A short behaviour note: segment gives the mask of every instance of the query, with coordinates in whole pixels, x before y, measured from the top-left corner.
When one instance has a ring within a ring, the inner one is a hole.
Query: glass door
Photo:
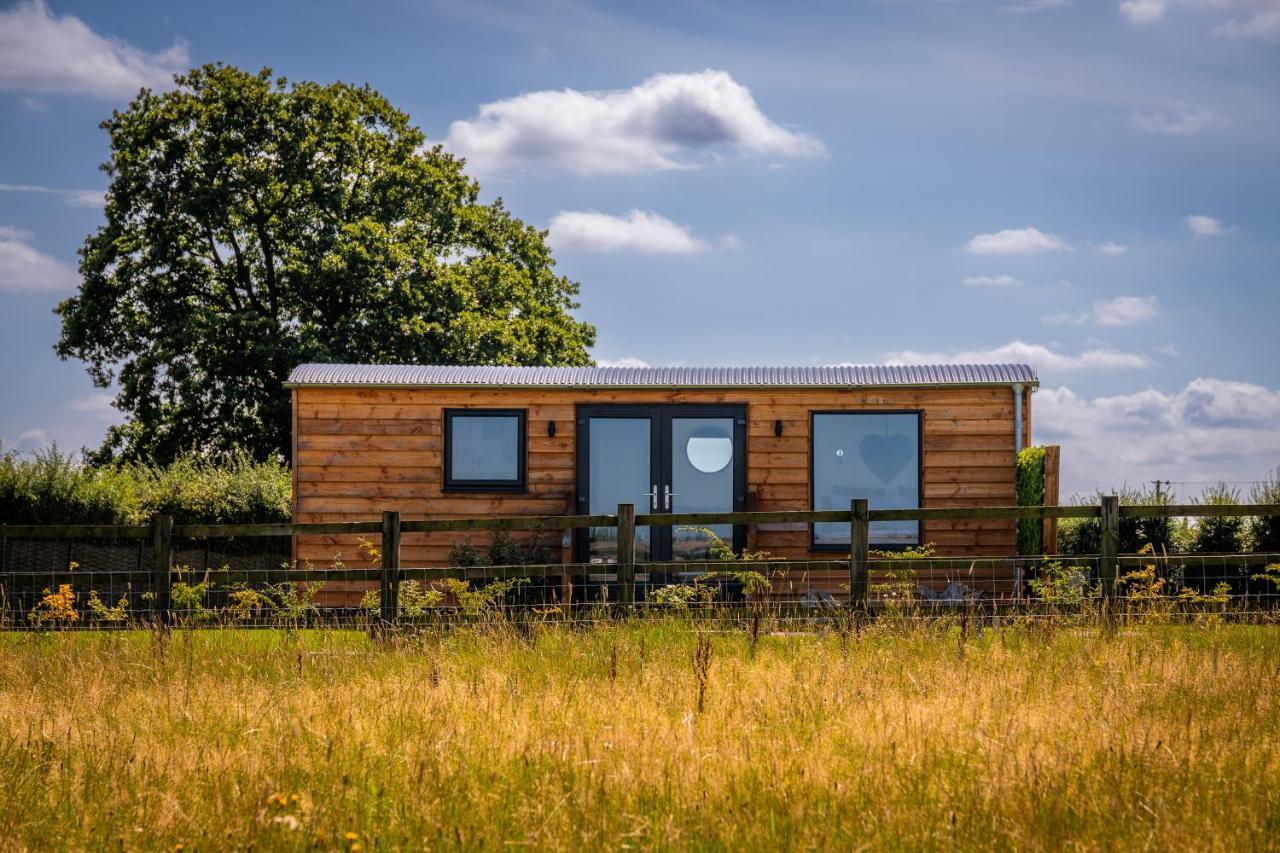
[[[735,440],[735,420],[732,416],[718,417],[687,416],[671,413],[666,420],[665,432],[668,439],[664,464],[664,509],[669,503],[669,511],[681,513],[732,512],[737,505],[736,494],[735,462],[743,455]],[[711,546],[717,540],[734,549],[734,525],[692,525],[672,527],[669,532],[671,542],[669,560],[680,561],[712,559]]]
[[[659,434],[657,413],[649,409],[611,407],[607,410],[579,418],[579,508],[587,514],[614,514],[620,503],[633,503],[638,514],[655,511],[658,491]],[[585,530],[585,544],[579,542],[579,562],[614,563],[617,556],[616,527],[601,527]],[[654,560],[650,528],[636,527],[636,560]]]
[[[740,406],[661,405],[645,406],[592,405],[579,407],[577,418],[578,511],[587,514],[614,514],[619,503],[633,503],[638,514],[659,513],[731,512],[745,509],[746,473],[745,446],[746,407]],[[736,551],[744,547],[744,528],[734,525],[637,527],[637,560],[686,561],[710,559],[714,535]],[[617,557],[615,528],[594,528],[577,534],[575,559],[581,562],[613,563]]]

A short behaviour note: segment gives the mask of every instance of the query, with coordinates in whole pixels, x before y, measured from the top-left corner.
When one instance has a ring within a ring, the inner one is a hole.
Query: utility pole
[[[1162,496],[1161,488],[1162,484],[1169,485],[1170,481],[1164,481],[1160,479],[1157,479],[1153,481],[1155,492],[1155,498],[1157,501],[1161,500]]]

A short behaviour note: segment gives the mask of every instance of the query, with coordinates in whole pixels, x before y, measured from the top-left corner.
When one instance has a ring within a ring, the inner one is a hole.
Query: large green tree
[[[57,354],[84,359],[95,384],[119,383],[116,404],[130,419],[111,431],[98,456],[164,462],[186,452],[218,452],[242,447],[259,458],[289,454],[290,402],[282,384],[295,364],[306,362],[587,365],[596,329],[572,317],[578,285],[555,273],[544,233],[511,216],[499,201],[483,205],[462,161],[433,146],[408,118],[366,85],[295,83],[222,65],[208,65],[177,78],[177,89],[158,95],[147,90],[101,125],[111,137],[105,222],[80,248],[81,290],[57,308],[63,326]]]

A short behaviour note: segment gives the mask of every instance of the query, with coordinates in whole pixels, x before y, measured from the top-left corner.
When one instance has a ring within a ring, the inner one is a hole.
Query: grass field
[[[944,623],[820,635],[764,636],[754,650],[746,636],[673,620],[586,629],[467,629],[382,645],[357,632],[175,631],[165,641],[143,632],[0,636],[0,848],[245,848],[387,849],[400,847],[929,848],[1267,848],[1280,843],[1280,629],[1264,626],[1152,626],[1123,629],[1012,627],[975,632]]]

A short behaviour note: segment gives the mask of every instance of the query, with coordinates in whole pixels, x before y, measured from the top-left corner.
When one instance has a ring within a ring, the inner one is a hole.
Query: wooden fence
[[[322,534],[375,534],[380,537],[381,567],[376,569],[345,569],[342,574],[344,580],[380,583],[381,616],[391,622],[398,611],[399,583],[404,580],[439,581],[447,578],[582,577],[599,573],[600,565],[488,566],[482,570],[459,567],[403,567],[400,561],[400,534],[445,531],[560,531],[594,527],[617,527],[618,558],[614,568],[619,591],[618,604],[629,608],[635,601],[636,572],[635,531],[637,526],[747,525],[781,523],[849,523],[851,550],[848,560],[807,561],[805,565],[848,570],[851,606],[866,609],[871,570],[909,569],[919,564],[911,559],[871,558],[869,528],[873,521],[988,520],[1098,518],[1101,524],[1098,576],[1104,598],[1114,598],[1122,557],[1119,552],[1121,517],[1280,517],[1280,504],[1230,505],[1120,505],[1117,496],[1104,496],[1098,505],[887,509],[870,509],[866,499],[853,499],[849,510],[703,513],[636,513],[633,504],[620,504],[615,514],[505,517],[405,521],[396,510],[383,512],[381,521],[296,524],[175,524],[171,515],[156,516],[150,525],[0,525],[0,539],[81,541],[90,540],[150,540],[153,549],[150,570],[125,574],[124,579],[150,585],[156,618],[164,621],[172,610],[173,552],[175,540],[226,538],[283,537]],[[279,571],[277,580],[299,582],[333,580],[333,571],[289,568]],[[1248,565],[1252,555],[1222,555],[1213,559],[1224,564]],[[218,572],[219,579],[228,583],[249,580],[232,572]]]

